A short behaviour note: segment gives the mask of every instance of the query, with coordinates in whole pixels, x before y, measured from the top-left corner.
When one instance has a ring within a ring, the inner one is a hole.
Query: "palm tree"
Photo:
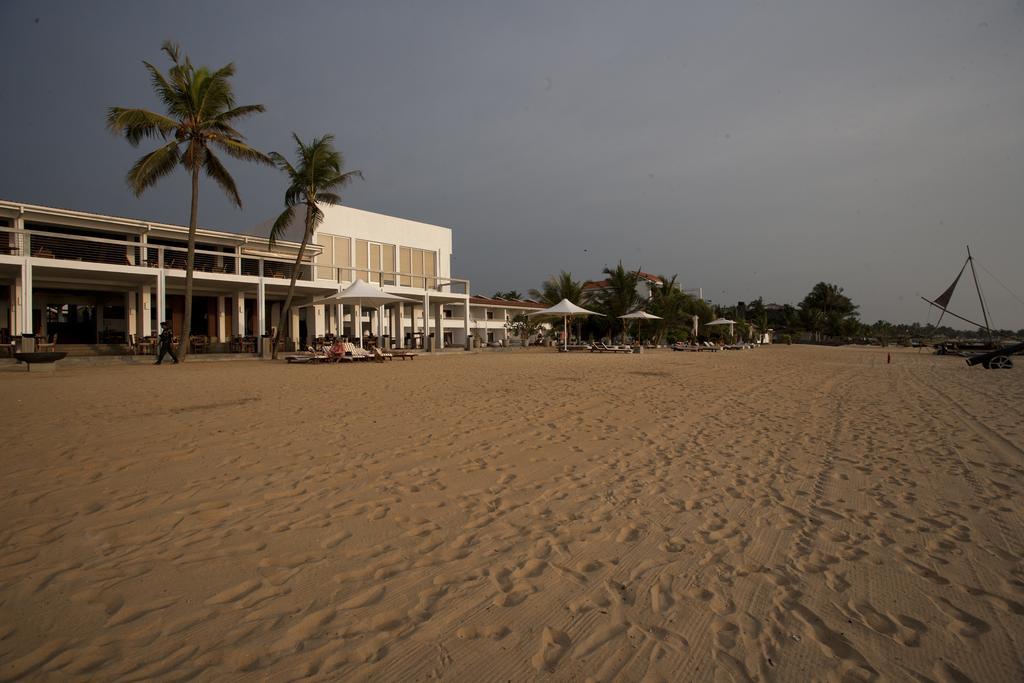
[[[604,288],[596,294],[595,301],[600,310],[608,317],[610,325],[614,325],[613,320],[635,310],[641,301],[636,289],[639,279],[639,271],[625,271],[620,260],[616,268],[604,268],[603,273],[608,276]],[[621,320],[623,334],[626,334],[627,320]]]
[[[173,63],[166,76],[150,63],[143,62],[150,76],[151,84],[167,113],[160,114],[143,109],[112,107],[107,112],[107,126],[113,133],[123,135],[132,146],[138,146],[143,139],[159,137],[165,144],[139,159],[126,175],[129,188],[137,197],[180,165],[191,174],[191,204],[186,265],[185,309],[179,347],[179,359],[184,360],[187,354],[191,330],[192,298],[200,171],[212,178],[234,204],[241,208],[242,202],[233,179],[214,153],[215,148],[234,158],[270,164],[269,157],[246,144],[243,137],[233,126],[235,121],[251,114],[264,111],[263,105],[236,105],[230,81],[236,70],[232,63],[212,72],[206,66],[194,67],[187,56],[182,59],[177,44],[165,41],[161,47]]]
[[[292,303],[296,282],[305,250],[317,225],[322,222],[324,215],[318,204],[335,205],[341,204],[341,198],[335,191],[350,184],[355,178],[363,178],[361,170],[343,172],[344,162],[343,155],[334,148],[334,136],[329,134],[314,139],[308,144],[303,143],[294,132],[292,136],[296,144],[297,168],[291,165],[283,155],[271,151],[270,156],[276,166],[288,176],[290,183],[285,193],[285,208],[275,221],[270,231],[269,240],[272,248],[293,222],[296,206],[305,205],[304,231],[291,276],[290,283],[283,309],[282,320],[288,320]],[[280,334],[279,328],[272,342],[273,353],[272,357],[276,359]]]
[[[529,294],[550,307],[565,299],[580,306],[584,291],[582,282],[573,279],[571,273],[562,270],[558,276],[551,276],[544,282],[541,290],[532,289]]]
[[[649,312],[662,318],[658,323],[657,340],[659,344],[667,332],[681,326],[684,318],[687,314],[685,307],[689,298],[679,287],[677,283],[678,274],[671,277],[659,276],[660,284],[651,290],[651,299],[648,306]]]

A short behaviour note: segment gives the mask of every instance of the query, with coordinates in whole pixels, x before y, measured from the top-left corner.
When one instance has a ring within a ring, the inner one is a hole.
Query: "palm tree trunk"
[[[178,361],[184,361],[188,353],[191,329],[193,286],[194,264],[197,224],[198,195],[199,187],[199,165],[192,164],[192,192],[186,263],[186,275],[185,294],[184,317],[178,351]]]
[[[285,321],[288,321],[298,274],[300,269],[305,249],[311,236],[313,216],[311,205],[307,204],[305,227],[299,250],[292,270],[291,279],[283,308],[281,321],[273,339],[272,355],[272,359],[276,360],[281,329],[284,325]]]

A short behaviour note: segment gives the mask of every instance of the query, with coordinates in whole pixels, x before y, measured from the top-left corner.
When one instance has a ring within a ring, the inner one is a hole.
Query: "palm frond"
[[[126,179],[131,190],[137,196],[141,195],[147,188],[152,186],[161,178],[171,173],[180,162],[180,155],[177,141],[173,141],[145,155],[139,159],[128,173]]]
[[[177,65],[179,62],[180,48],[178,44],[166,39],[161,46],[161,50],[166,53],[173,63]]]
[[[168,117],[142,109],[130,109],[119,107],[110,107],[107,114],[107,126],[110,131],[116,134],[123,134],[129,143],[136,147],[143,138],[159,136],[165,138],[177,128],[177,123]]]
[[[241,208],[242,202],[233,178],[231,176],[214,154],[210,151],[206,150],[203,166],[207,175],[213,179],[229,198],[237,207]]]
[[[244,105],[236,106],[225,111],[218,113],[215,120],[218,124],[225,125],[230,121],[248,116],[252,114],[265,112],[265,106],[260,104]]]
[[[282,212],[277,218],[271,228],[269,236],[269,244],[272,249],[278,240],[284,235],[293,222],[295,204],[288,204]]]
[[[212,135],[209,140],[215,146],[230,156],[237,159],[269,165],[273,164],[272,159],[266,154],[240,141],[220,135]]]

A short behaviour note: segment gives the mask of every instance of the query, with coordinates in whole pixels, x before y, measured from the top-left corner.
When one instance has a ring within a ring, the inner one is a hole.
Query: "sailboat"
[[[935,325],[937,328],[946,314],[985,330],[988,341],[972,342],[947,342],[937,345],[937,354],[947,354],[966,355],[970,352],[983,352],[967,357],[968,365],[980,364],[989,369],[1012,369],[1012,354],[1024,351],[1024,343],[1006,347],[1000,347],[994,342],[985,303],[976,274],[973,257],[968,246],[966,259],[958,274],[950,286],[933,300],[921,297],[925,301],[942,311]],[[949,310],[949,303],[961,278],[969,266],[981,308],[983,323],[976,322]]]

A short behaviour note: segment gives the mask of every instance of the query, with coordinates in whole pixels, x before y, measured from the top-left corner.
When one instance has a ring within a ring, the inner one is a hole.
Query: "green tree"
[[[649,312],[662,318],[662,320],[656,321],[657,337],[656,341],[659,345],[673,330],[677,335],[681,330],[690,328],[690,315],[687,311],[687,307],[690,297],[681,290],[677,283],[678,274],[670,277],[660,276],[661,284],[651,289],[651,297],[647,307]]]
[[[494,294],[493,298],[497,299],[516,300],[521,300],[524,295],[516,290],[509,290],[507,291],[498,291]]]
[[[505,328],[514,336],[520,338],[523,348],[527,347],[529,338],[541,328],[543,324],[536,316],[530,316],[524,313],[519,313],[509,319],[505,324]]]
[[[137,160],[126,176],[129,187],[136,197],[181,165],[191,176],[191,203],[186,262],[185,309],[178,354],[181,361],[187,356],[191,329],[192,299],[200,172],[206,172],[238,208],[242,203],[235,182],[214,152],[215,149],[237,159],[270,164],[268,156],[246,144],[243,136],[234,127],[237,120],[265,110],[263,105],[236,105],[230,80],[236,70],[231,63],[215,71],[193,66],[187,56],[182,59],[178,45],[167,41],[161,47],[173,64],[165,75],[148,62],[143,62],[154,90],[167,112],[160,114],[144,109],[114,107],[108,108],[106,124],[110,131],[123,136],[134,147],[147,138],[159,138],[164,144]]]
[[[620,325],[625,336],[627,320],[618,320],[619,317],[637,309],[640,303],[637,287],[639,279],[639,271],[625,271],[621,262],[614,268],[604,268],[603,272],[607,277],[604,288],[597,292],[594,297],[594,302],[600,312],[607,316],[608,331],[613,333],[616,322]]]
[[[843,289],[836,285],[823,282],[818,282],[799,305],[801,323],[818,338],[823,334],[830,336],[844,336],[855,328],[858,307],[843,293]]]
[[[269,239],[272,247],[283,236],[294,220],[296,207],[304,206],[304,231],[291,275],[291,279],[283,309],[282,320],[289,320],[296,282],[306,248],[317,226],[322,222],[324,214],[319,205],[336,205],[341,203],[341,198],[337,191],[351,183],[354,179],[363,177],[360,171],[344,171],[344,159],[342,154],[333,147],[334,137],[328,134],[314,139],[307,145],[293,132],[296,149],[297,166],[293,166],[284,156],[276,152],[270,154],[274,164],[288,176],[289,182],[284,198],[285,208],[275,221],[270,232]],[[279,328],[273,339],[273,358],[276,359],[280,334]]]
[[[581,305],[584,291],[582,282],[573,279],[571,273],[562,270],[558,276],[549,276],[542,286],[541,290],[531,289],[530,295],[548,306],[552,306],[565,299],[577,305]]]

